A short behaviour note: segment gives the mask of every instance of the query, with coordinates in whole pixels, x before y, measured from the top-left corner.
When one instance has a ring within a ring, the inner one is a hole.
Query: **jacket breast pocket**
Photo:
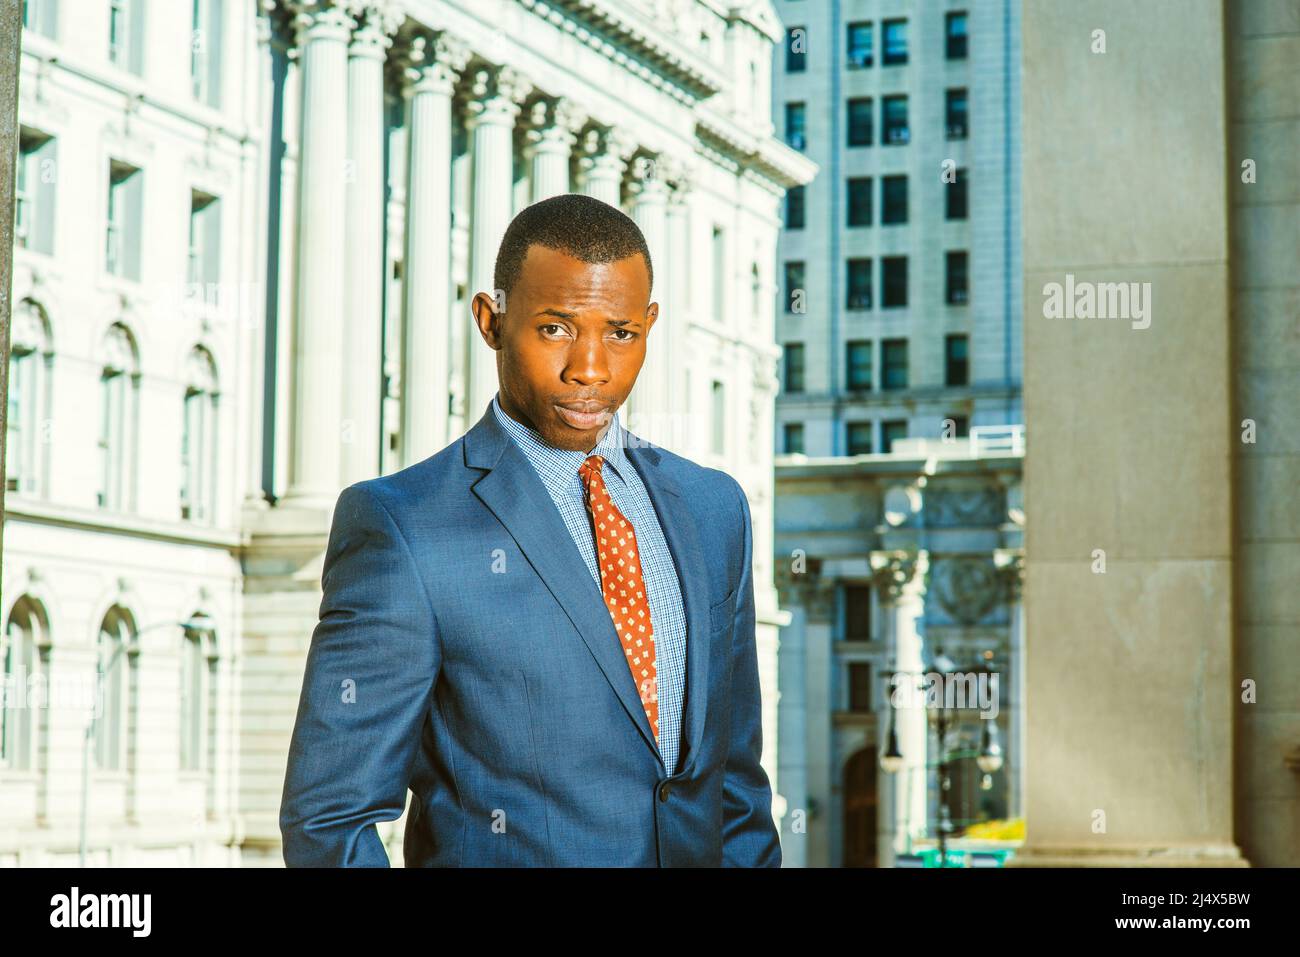
[[[726,598],[710,607],[710,633],[716,633],[722,630],[729,630],[734,620],[735,591],[733,590]]]

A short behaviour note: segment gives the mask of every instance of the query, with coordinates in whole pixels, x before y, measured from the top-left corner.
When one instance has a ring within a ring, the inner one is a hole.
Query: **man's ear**
[[[645,334],[648,334],[658,318],[658,306],[657,302],[653,302],[647,307],[646,318],[646,323]]]
[[[502,317],[495,311],[495,301],[493,297],[483,292],[479,292],[474,297],[471,303],[472,316],[481,336],[490,348],[497,350],[501,349],[500,336]]]

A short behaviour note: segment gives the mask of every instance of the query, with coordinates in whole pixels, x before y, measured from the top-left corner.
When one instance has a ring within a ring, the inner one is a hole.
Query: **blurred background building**
[[[992,777],[975,773],[981,722],[948,734],[956,762],[942,808],[954,836],[970,824],[1018,812],[1018,579],[1023,514],[1018,507],[1020,464],[1025,450],[1021,410],[1019,4],[1013,0],[908,2],[900,0],[778,0],[786,38],[774,64],[773,120],[787,144],[816,161],[821,171],[811,184],[791,188],[784,203],[777,332],[783,351],[777,411],[777,574],[792,620],[780,637],[780,778],[792,810],[783,821],[783,847],[791,864],[815,866],[888,866],[934,836],[941,774],[922,710],[898,712],[905,771],[888,774],[877,761],[889,731],[889,678],[896,670],[924,670],[940,649],[962,667],[995,665],[1001,676],[1001,727],[1009,764]],[[963,732],[977,745],[962,750]]]
[[[69,708],[4,708],[0,801],[0,864],[75,863],[86,808],[85,859],[97,865],[279,863],[278,803],[305,655],[319,610],[321,563],[335,497],[346,484],[423,460],[477,422],[496,389],[494,357],[471,328],[468,301],[489,290],[498,239],[519,208],[558,192],[585,192],[625,209],[645,231],[656,264],[657,341],[624,415],[631,429],[739,479],[753,505],[758,642],[765,709],[765,765],[776,780],[777,628],[783,622],[772,573],[776,251],[783,190],[811,180],[816,165],[772,136],[770,66],[783,32],[767,0],[588,0],[579,4],[541,0],[202,0],[174,5],[131,0],[28,0],[25,12],[3,591],[5,672],[87,680],[104,670],[104,714],[91,741],[81,713]],[[401,821],[381,828],[400,864]]]

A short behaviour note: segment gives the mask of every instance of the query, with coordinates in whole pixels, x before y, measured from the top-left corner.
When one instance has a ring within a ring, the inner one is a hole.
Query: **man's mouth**
[[[575,429],[587,431],[605,424],[611,416],[609,405],[598,400],[575,400],[553,404],[562,420]]]

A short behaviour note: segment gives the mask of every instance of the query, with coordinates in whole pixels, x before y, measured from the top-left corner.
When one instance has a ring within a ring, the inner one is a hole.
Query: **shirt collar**
[[[598,454],[605,458],[605,465],[613,468],[616,475],[625,480],[627,464],[618,409],[614,414],[612,423],[595,447],[589,452],[556,448],[546,442],[538,432],[511,417],[499,405],[499,391],[492,400],[492,409],[502,427],[508,432],[544,478],[557,473],[579,480],[578,470],[589,455]]]

